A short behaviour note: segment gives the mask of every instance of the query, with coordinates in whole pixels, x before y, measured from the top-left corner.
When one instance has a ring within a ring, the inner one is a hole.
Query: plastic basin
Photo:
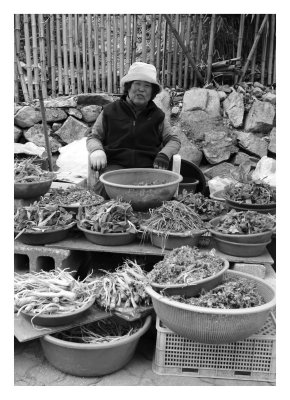
[[[20,199],[24,199],[35,198],[43,195],[48,192],[53,181],[53,178],[50,179],[38,182],[20,183],[14,183],[14,198]]]
[[[215,242],[217,249],[223,253],[239,257],[256,257],[264,253],[268,244],[271,243],[271,240],[261,243],[235,243],[231,241],[223,240],[219,238],[215,237]]]
[[[263,213],[268,213],[273,215],[276,214],[276,203],[266,204],[251,204],[239,202],[225,198],[227,206],[230,208],[237,209],[235,210],[242,211],[249,210],[258,212]]]
[[[234,342],[245,339],[258,331],[265,324],[269,314],[276,304],[276,300],[275,289],[263,280],[255,276],[235,271],[229,270],[225,272],[224,277],[238,277],[245,278],[255,282],[257,289],[264,299],[266,303],[262,305],[250,308],[236,309],[221,309],[201,307],[184,304],[163,296],[157,292],[150,286],[146,287],[146,292],[151,296],[155,312],[165,326],[177,334],[184,337],[201,343],[216,344],[221,344]]]
[[[188,192],[195,193],[197,187],[199,182],[199,180],[187,178],[183,178],[183,181],[179,184],[179,188],[178,192],[179,194],[182,193],[183,190],[185,190]]]
[[[106,172],[100,176],[99,180],[103,183],[108,196],[112,199],[122,199],[123,201],[130,202],[134,210],[146,210],[160,206],[163,201],[171,200],[174,195],[178,185],[182,180],[182,176],[172,171],[149,168],[133,168],[131,169],[123,169],[114,171]],[[153,182],[163,182],[159,184],[150,184]],[[140,185],[143,182],[148,184]]]
[[[199,230],[192,232],[177,233],[167,232],[166,235],[163,231],[162,233],[155,230],[148,232],[153,246],[169,250],[183,246],[192,246],[190,247],[198,246],[199,238],[206,232],[205,228],[204,230]]]
[[[52,243],[57,242],[61,240],[64,240],[68,235],[70,231],[76,224],[75,221],[67,226],[59,229],[55,229],[47,231],[42,232],[38,231],[28,231],[21,234],[21,235],[16,239],[25,244],[34,245],[40,245]],[[20,231],[16,231],[13,233],[18,234],[19,232]]]
[[[134,354],[140,338],[150,327],[152,316],[147,316],[143,326],[137,332],[130,336],[112,343],[90,344],[75,343],[61,340],[50,335],[46,335],[40,339],[44,354],[48,361],[56,368],[66,373],[77,376],[83,377],[107,375],[120,369],[126,365],[132,358]]]
[[[91,231],[83,228],[82,228],[78,223],[77,228],[84,233],[85,237],[91,242],[95,244],[107,246],[115,246],[128,244],[134,241],[136,237],[136,233],[128,231],[129,232],[117,233],[103,233]]]

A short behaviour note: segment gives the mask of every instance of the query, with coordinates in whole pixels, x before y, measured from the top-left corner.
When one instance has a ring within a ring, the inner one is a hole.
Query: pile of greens
[[[33,158],[29,158],[21,161],[17,160],[14,160],[14,183],[25,183],[38,182],[53,179],[55,176],[53,172],[45,171],[38,165],[33,162],[34,160]]]
[[[135,232],[136,229],[134,224],[136,220],[130,203],[119,200],[111,200],[96,206],[80,207],[77,218],[79,221],[79,226],[84,229],[102,233],[122,233],[131,230]]]
[[[52,230],[61,229],[65,227],[74,222],[74,218],[72,213],[68,212],[63,208],[56,205],[50,205],[42,206],[36,202],[31,205],[19,208],[15,210],[14,217],[14,231],[40,231],[42,232]]]
[[[183,296],[178,295],[170,296],[171,299],[179,302],[195,306],[212,308],[227,309],[239,309],[255,307],[266,303],[265,301],[259,293],[255,283],[253,281],[243,278],[227,278],[223,283],[208,291],[202,290],[199,296],[195,297],[186,298]]]
[[[269,185],[265,183],[257,183],[253,181],[249,183],[237,184],[231,184],[224,189],[224,194],[226,199],[232,200],[237,202],[249,204],[257,204],[263,205],[268,204],[272,204],[276,203],[276,188]]]
[[[224,260],[217,256],[214,249],[207,253],[199,251],[197,247],[181,246],[183,247],[175,248],[164,256],[163,260],[159,261],[147,275],[150,282],[154,283],[170,285],[175,284],[192,283],[216,274],[224,268]]]
[[[177,200],[182,203],[189,207],[200,216],[202,220],[206,220],[207,221],[222,214],[225,210],[225,206],[223,202],[213,200],[206,197],[201,193],[196,193],[188,192],[184,189],[177,197]]]
[[[230,212],[223,216],[221,216],[217,224],[211,228],[214,229],[212,230],[226,234],[252,234],[264,232],[269,231],[273,231],[276,226],[276,219],[275,215],[259,213],[255,211],[235,211],[233,208]]]
[[[96,205],[100,204],[104,202],[104,198],[101,196],[96,194],[94,191],[75,186],[71,186],[65,189],[61,188],[54,188],[52,189],[42,197],[41,202],[43,204],[60,204],[64,206],[68,206],[77,205],[81,206]]]

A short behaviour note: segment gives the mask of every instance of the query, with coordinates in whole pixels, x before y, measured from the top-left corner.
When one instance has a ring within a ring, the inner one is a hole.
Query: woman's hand
[[[161,153],[159,152],[156,157],[153,163],[153,167],[156,169],[168,169],[170,159],[163,153]]]
[[[105,152],[102,150],[96,150],[90,154],[90,156],[91,168],[98,171],[102,169],[106,168],[107,164],[107,158]]]

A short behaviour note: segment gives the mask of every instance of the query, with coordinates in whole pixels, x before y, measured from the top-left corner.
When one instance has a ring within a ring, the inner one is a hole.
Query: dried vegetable
[[[216,274],[224,268],[224,260],[217,256],[214,249],[207,253],[199,251],[197,247],[182,246],[171,251],[164,256],[163,260],[159,261],[147,275],[149,282],[168,285],[177,284],[189,284]]]
[[[242,203],[251,204],[261,204],[259,205],[267,204],[271,204],[276,203],[276,188],[269,185],[265,183],[258,183],[251,181],[253,182],[241,184],[231,184],[225,188],[224,192],[225,198],[238,202]]]
[[[42,206],[37,202],[35,202],[31,205],[22,207],[15,209],[14,220],[14,230],[23,232],[28,231],[37,231],[41,232],[59,229],[66,227],[75,221],[72,213],[68,212],[63,208],[56,205],[48,205]]]
[[[110,318],[90,323],[83,326],[78,326],[66,331],[53,334],[53,336],[61,340],[78,343],[95,344],[108,343],[112,343],[120,340],[129,337],[138,331],[142,327],[143,323],[141,320],[130,322],[121,322],[116,319],[116,317],[112,317]]]
[[[66,313],[73,312],[81,308],[94,299],[94,284],[84,281],[79,281],[73,278],[69,272],[56,268],[55,270],[49,271],[32,272],[23,274],[14,273],[14,303],[15,307],[18,311],[18,315],[21,311],[35,315],[60,315]]]
[[[53,179],[55,175],[53,172],[46,171],[42,169],[38,164],[33,163],[34,158],[29,158],[21,161],[17,160],[14,161],[14,183],[24,183],[39,182],[51,179]]]
[[[222,214],[226,210],[223,202],[213,200],[206,197],[201,193],[196,193],[188,192],[184,189],[177,197],[177,201],[182,203],[191,208],[194,212],[198,214],[202,220],[206,220],[207,221]]]
[[[141,307],[147,307],[151,305],[151,298],[145,291],[145,287],[148,281],[147,280],[146,275],[140,266],[136,261],[129,260],[125,260],[124,263],[113,272],[104,271],[104,276],[95,279],[96,287],[96,303],[107,311],[129,309],[130,308],[137,309]]]
[[[120,200],[112,200],[96,206],[82,207],[79,209],[78,218],[80,227],[88,230],[103,233],[120,233],[127,232],[130,230],[135,231],[136,229],[134,223],[136,221],[131,204]]]
[[[171,299],[183,303],[194,306],[214,308],[225,309],[238,309],[255,307],[266,303],[265,301],[259,293],[256,285],[254,282],[244,278],[227,278],[223,283],[208,291],[202,290],[199,296],[195,297],[185,298],[179,295],[170,296]]]
[[[162,206],[155,209],[149,209],[150,216],[142,225],[144,233],[149,232],[155,230],[165,235],[171,232],[178,233],[182,233],[190,231],[195,231],[205,229],[205,224],[197,214],[190,208],[176,200],[172,200],[163,202]]]
[[[104,198],[91,190],[89,190],[79,187],[75,186],[71,186],[65,189],[61,188],[56,188],[50,189],[50,191],[43,196],[41,200],[41,204],[56,204],[66,206],[71,206],[76,205],[83,206],[96,205],[100,204],[104,202]]]
[[[213,230],[226,234],[252,234],[275,230],[276,224],[276,219],[275,215],[259,213],[255,211],[238,211],[232,210],[225,215],[220,217],[220,219],[217,224],[213,228]]]

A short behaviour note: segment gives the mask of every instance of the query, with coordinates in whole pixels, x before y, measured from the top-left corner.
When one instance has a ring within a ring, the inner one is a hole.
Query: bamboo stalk
[[[185,44],[189,52],[190,50],[190,39],[191,17],[189,14],[187,17],[186,31],[185,38]],[[188,86],[188,72],[189,63],[187,58],[185,58],[184,71],[184,84],[183,86],[186,90]],[[193,53],[194,55],[194,52]]]
[[[69,14],[68,17],[68,30],[69,50],[69,55],[70,71],[71,91],[72,94],[75,94],[75,81],[74,62],[74,53],[73,34],[73,29],[72,14]]]
[[[254,42],[248,56],[245,64],[242,71],[239,81],[240,82],[242,81],[245,75],[248,68],[249,64],[252,59],[254,52],[257,47],[261,34],[263,30],[268,19],[268,17],[267,13],[264,17],[264,18],[257,34],[254,40]]]
[[[273,56],[274,44],[275,26],[275,14],[272,14],[271,16],[271,20],[270,39],[269,51],[268,68],[268,77],[267,81],[268,85],[271,85],[272,83],[272,79],[273,61]]]
[[[31,14],[32,35],[32,43],[33,63],[34,82],[35,90],[35,94],[36,98],[39,98],[39,76],[38,59],[38,55],[37,36],[37,30],[36,23],[35,14]]]
[[[274,61],[273,74],[273,83],[276,83],[276,47],[275,49]]]
[[[255,49],[252,60],[251,65],[251,81],[254,82],[255,76],[256,61],[257,49]],[[260,14],[256,14],[255,26],[254,37],[256,37],[258,30]]]
[[[20,34],[21,30],[20,25],[20,14],[15,14],[15,36],[16,54],[19,54],[20,50]]]
[[[189,51],[187,50],[179,36],[178,33],[174,27],[168,15],[164,14],[164,16],[173,32],[179,44],[182,48],[186,56],[188,57],[189,61],[195,70],[199,81],[203,82],[203,79],[198,69],[197,68],[195,63]]]
[[[175,89],[177,82],[177,68],[178,50],[178,41],[176,35],[175,36],[173,54],[173,66],[172,81],[172,85]],[[175,21],[175,25],[177,34],[178,34],[179,26],[179,14],[176,14]],[[173,32],[172,28],[171,29]]]
[[[216,14],[212,14],[211,21],[210,33],[209,44],[208,52],[207,65],[207,75],[206,82],[209,83],[211,79],[212,66],[213,52],[214,44],[215,26],[216,18]]]
[[[150,48],[150,63],[154,65],[155,53],[155,17],[156,19],[155,14],[152,14],[151,19],[151,30],[150,39],[151,43]]]
[[[197,15],[193,15],[192,18],[189,19],[189,24],[191,24],[191,19],[193,24],[192,31],[192,38],[191,42],[189,39],[189,45],[188,49],[189,51],[191,50],[192,55],[195,62],[196,64],[196,57],[197,37]],[[187,67],[189,68],[189,87],[192,87],[194,84],[194,71],[192,67],[191,66]],[[187,59],[186,57],[186,61],[188,61]]]
[[[237,52],[236,56],[237,58],[241,58],[242,52],[243,39],[244,33],[245,15],[246,14],[241,14],[240,17],[240,21],[238,39],[237,48]],[[236,73],[234,80],[234,81],[236,84],[238,80],[238,76]]]
[[[133,27],[132,44],[132,57],[131,62],[132,64],[135,60],[136,62],[136,56],[137,38],[137,14],[134,14],[133,17]]]
[[[113,89],[114,93],[117,93],[117,33],[118,29],[117,24],[117,16],[115,15],[113,15]]]
[[[87,16],[87,30],[88,50],[88,54],[89,74],[89,86],[90,92],[93,92],[94,91],[94,87],[93,68],[93,53],[92,34],[92,21],[91,16],[89,13]]]
[[[147,50],[146,47],[146,15],[144,14],[143,13],[141,21],[142,35],[142,61],[146,63]]]
[[[45,30],[45,34],[46,40],[45,38],[46,47],[46,51],[47,69],[47,82],[51,83],[51,61],[50,56],[51,52],[50,33],[50,25],[48,19],[46,19],[46,20],[44,23]]]
[[[25,102],[29,102],[29,97],[27,87],[25,81],[23,72],[19,59],[18,55],[16,53],[16,60],[18,72],[20,79],[21,86],[24,97]]]
[[[182,77],[183,67],[183,54],[182,47],[179,51],[179,56],[178,75],[178,85],[181,89],[182,85],[182,81],[183,75]],[[180,38],[184,43],[184,22],[183,17],[181,14],[180,23]]]
[[[87,61],[86,44],[85,25],[85,18],[83,13],[81,19],[82,39],[82,61],[83,81],[83,87],[84,93],[87,93],[88,91],[87,80]]]
[[[166,21],[165,22],[164,26],[163,43],[163,48],[162,65],[162,76],[161,83],[163,87],[165,83],[165,69],[166,69],[165,65],[166,55],[167,37],[167,30],[168,32],[167,25],[168,25]]]
[[[25,50],[26,64],[27,78],[27,82],[28,92],[30,100],[31,102],[33,99],[33,90],[32,71],[31,54],[30,37],[29,32],[28,15],[24,13],[23,18],[24,27],[25,43]]]
[[[95,63],[95,67],[96,87],[96,91],[99,92],[100,90],[100,82],[99,75],[100,71],[99,66],[99,43],[98,24],[98,16],[96,13],[94,16],[94,51]]]
[[[112,93],[112,69],[111,50],[111,19],[110,14],[107,14],[107,22],[106,26],[107,32],[107,91],[110,93]]]
[[[50,13],[50,34],[51,32],[50,38],[51,44],[50,48],[51,50],[50,54],[51,64],[51,73],[52,97],[56,97],[56,74],[55,55],[55,42],[54,23],[54,15]],[[38,67],[37,70],[37,77],[38,75]],[[36,50],[36,56],[37,54],[37,48]],[[38,94],[36,95],[38,99]],[[38,93],[38,89],[37,88],[37,93]]]
[[[167,87],[171,88],[172,72],[172,52],[173,54],[172,47],[172,32],[169,28],[168,33],[168,40],[167,59],[167,79],[166,83]]]
[[[198,32],[196,48],[196,57],[195,59],[197,63],[201,61],[201,51],[202,33],[202,15],[203,14],[199,15],[199,19]],[[196,74],[194,76],[194,87],[196,87],[198,82]]]
[[[130,65],[130,58],[131,40],[131,18],[130,14],[127,14],[126,17],[126,73],[128,72]]]
[[[41,75],[41,85],[42,93],[44,98],[47,98],[47,88],[46,83],[47,85],[46,73],[45,52],[44,30],[43,23],[43,15],[39,13],[38,17],[39,31],[39,39],[40,55]]]
[[[77,82],[77,92],[78,94],[82,93],[82,77],[81,79],[82,73],[81,69],[80,54],[80,46],[79,42],[80,38],[79,31],[79,19],[77,14],[75,14],[74,17],[74,34],[76,53],[76,62]]]
[[[102,74],[102,91],[105,91],[106,89],[106,83],[105,64],[105,35],[104,28],[105,30],[104,23],[104,16],[105,15],[101,14],[101,23],[100,27],[101,31],[101,56]]]
[[[65,95],[68,95],[69,93],[69,83],[68,64],[68,46],[67,42],[66,23],[66,14],[62,14],[62,31],[63,51],[64,71],[64,81],[65,91]]]
[[[261,65],[261,77],[260,79],[262,84],[264,84],[265,78],[266,59],[268,42],[268,21],[267,19],[266,27],[263,33],[262,40],[262,46]]]
[[[157,76],[159,80],[160,74],[160,62],[161,44],[161,38],[162,20],[162,16],[163,15],[159,14],[158,19],[157,40],[157,47],[156,64]]]
[[[60,22],[60,18],[61,18],[59,14],[56,14],[56,27],[57,47],[57,54],[58,74],[58,92],[61,96],[63,93],[63,89],[62,70],[62,60],[61,45],[61,41]]]
[[[16,41],[14,38],[14,102],[17,103],[19,102],[19,86],[18,73],[18,69],[16,55],[17,55],[16,50]],[[15,31],[14,34],[15,36]]]
[[[120,81],[124,75],[124,15],[120,15],[120,56],[119,77]]]
[[[51,152],[47,126],[46,119],[46,115],[44,106],[43,99],[42,89],[40,87],[39,94],[39,100],[41,111],[42,118],[42,122],[45,140],[47,156],[48,156],[48,161],[49,171],[53,171],[53,166]]]

